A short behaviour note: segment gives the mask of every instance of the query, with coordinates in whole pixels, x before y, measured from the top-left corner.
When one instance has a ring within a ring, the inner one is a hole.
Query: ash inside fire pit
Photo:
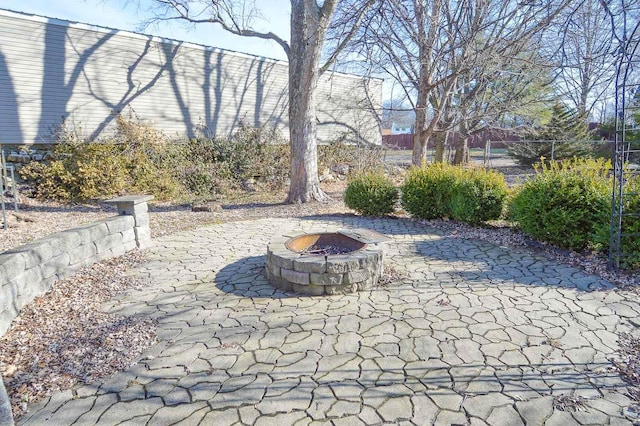
[[[299,253],[303,254],[312,255],[329,255],[344,254],[354,251],[351,249],[339,246],[329,245],[322,245],[316,244],[300,251]]]
[[[336,233],[319,233],[315,234],[306,234],[291,239],[285,244],[288,249],[301,254],[312,255],[325,255],[344,254],[359,250],[365,247],[365,243],[344,235]]]

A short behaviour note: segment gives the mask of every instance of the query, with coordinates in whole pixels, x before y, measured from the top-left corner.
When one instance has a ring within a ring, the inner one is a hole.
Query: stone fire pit
[[[369,289],[377,283],[383,271],[383,243],[390,239],[384,235],[367,229],[354,229],[352,230],[340,230],[334,233],[309,233],[291,238],[281,237],[271,242],[268,246],[266,266],[266,274],[269,281],[273,286],[285,291],[291,291],[307,295],[344,294]]]

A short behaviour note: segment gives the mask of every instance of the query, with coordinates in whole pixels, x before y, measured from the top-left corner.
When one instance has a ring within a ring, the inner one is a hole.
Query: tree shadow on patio
[[[264,297],[278,299],[296,297],[302,296],[291,292],[285,292],[274,287],[268,282],[265,273],[265,269],[266,255],[262,256],[251,256],[240,259],[223,267],[216,275],[214,282],[217,288],[226,293],[230,293],[242,297]]]

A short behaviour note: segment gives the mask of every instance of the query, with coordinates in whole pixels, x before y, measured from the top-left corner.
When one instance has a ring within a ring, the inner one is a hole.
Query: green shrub
[[[425,167],[411,169],[402,187],[402,206],[413,216],[425,219],[450,218],[471,224],[478,224],[485,221],[500,218],[508,191],[504,176],[496,172],[478,168],[467,168],[441,163],[434,163]]]
[[[453,195],[453,188],[458,179],[461,168],[443,163],[434,163],[424,167],[414,167],[409,171],[401,188],[401,204],[406,211],[413,216],[423,219],[434,219],[438,218],[451,217],[452,213],[450,207],[450,202]]]
[[[490,220],[498,219],[502,214],[508,190],[503,174],[479,168],[463,169],[456,175],[458,179],[454,187],[450,205],[451,214],[453,219],[475,225]]]
[[[117,131],[111,140],[92,143],[83,142],[74,130],[68,130],[64,122],[55,134],[57,143],[54,147],[51,160],[44,164],[32,162],[20,170],[21,177],[29,182],[34,195],[40,198],[67,201],[84,201],[119,194],[125,192],[142,192],[152,194],[159,200],[172,199],[183,192],[182,187],[172,174],[171,168],[159,166],[154,160],[166,157],[163,151],[167,145],[163,135],[150,127],[119,115],[116,119]]]
[[[290,170],[290,148],[285,138],[274,128],[257,128],[241,125],[235,133],[226,138],[212,138],[201,136],[188,141],[170,140],[161,132],[138,120],[132,111],[127,117],[120,115],[116,116],[116,132],[107,140],[88,143],[82,137],[80,127],[73,127],[63,122],[54,134],[57,143],[49,160],[45,164],[32,163],[24,167],[20,174],[30,185],[33,194],[39,198],[66,201],[82,201],[126,193],[146,193],[154,195],[157,200],[190,201],[216,198],[220,195],[243,189],[245,181],[251,180],[259,190],[282,190],[288,182]],[[382,152],[376,149],[339,144],[319,148],[321,159],[328,168],[336,164],[348,164],[351,170],[371,170]]]
[[[384,174],[377,172],[369,172],[358,176],[350,180],[345,193],[345,204],[350,208],[364,215],[371,216],[379,216],[391,213],[395,210],[395,205],[398,199],[398,192],[393,183]]]
[[[223,144],[226,151],[228,144],[225,144],[225,139],[217,139],[202,137],[196,137],[188,141],[185,148],[186,156],[193,161],[205,164],[219,162],[223,161],[226,155],[229,155],[225,152],[221,152]]]
[[[205,187],[211,189],[210,194],[223,193],[241,188],[244,180],[252,179],[265,189],[272,190],[278,190],[284,187],[289,176],[289,146],[286,141],[276,129],[270,128],[258,128],[241,125],[238,130],[228,138],[211,138],[199,137],[188,142],[186,156],[188,160],[180,169],[181,179],[188,188],[203,196]],[[195,169],[197,176],[190,176]]]
[[[121,147],[113,144],[86,144],[64,143],[55,146],[53,154],[53,160],[46,164],[32,162],[20,169],[20,174],[23,179],[31,182],[34,195],[40,198],[70,201],[81,201],[119,193],[127,186],[127,165],[122,153]]]
[[[625,190],[625,194],[628,194],[624,204],[624,211],[631,214],[624,217],[622,227],[624,234],[621,239],[621,244],[622,252],[627,255],[621,262],[623,268],[630,269],[640,269],[640,175],[628,181],[628,186]]]
[[[70,187],[74,181],[71,171],[67,170],[63,163],[59,161],[52,161],[48,164],[33,162],[22,167],[19,171],[21,178],[30,182],[32,188],[31,192],[34,197],[42,199],[67,200],[71,199]]]
[[[162,132],[155,129],[151,126],[138,120],[132,113],[128,119],[121,115],[116,116],[117,131],[113,139],[121,150],[128,169],[126,192],[153,194],[159,201],[178,199],[184,194],[184,187],[176,177],[171,166],[177,164],[176,154],[180,159],[184,153],[179,149],[172,147],[172,143]]]
[[[57,142],[51,160],[45,164],[32,163],[22,168],[21,176],[31,184],[33,194],[40,198],[67,201],[81,201],[109,196],[125,192],[136,192],[152,194],[159,200],[183,201],[197,199],[209,199],[218,194],[240,189],[245,179],[255,179],[265,190],[281,189],[285,184],[289,174],[289,146],[275,130],[259,129],[243,126],[229,138],[196,138],[186,142],[170,141],[160,132],[134,118],[126,118],[119,114],[116,118],[117,130],[110,140],[92,143],[84,142],[75,129],[71,129],[63,123],[56,134]]]
[[[554,162],[536,169],[536,175],[524,183],[513,198],[510,208],[510,216],[524,232],[536,238],[565,248],[581,250],[591,246],[596,246],[601,239],[597,235],[604,226],[608,226],[610,219],[610,198],[611,182],[608,176],[609,164],[603,160],[581,160],[575,159],[570,161]]]
[[[237,188],[238,186],[233,178],[233,174],[226,163],[201,163],[197,162],[186,166],[182,169],[182,177],[184,185],[192,198],[199,200],[208,200],[216,197],[220,194],[224,194]]]
[[[621,251],[623,255],[620,260],[620,266],[624,269],[640,269],[640,176],[636,176],[629,179],[624,190],[623,201],[622,233],[620,241]],[[603,250],[609,248],[610,240],[610,221],[602,224],[597,236],[598,242]]]

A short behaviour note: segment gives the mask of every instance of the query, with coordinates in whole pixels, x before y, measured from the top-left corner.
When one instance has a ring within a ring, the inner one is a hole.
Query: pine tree
[[[543,158],[547,161],[589,156],[593,155],[591,140],[594,135],[588,129],[588,124],[586,118],[564,104],[557,103],[552,106],[550,120],[546,125],[523,134],[525,142],[515,144],[509,148],[509,153],[519,164],[529,166],[539,161]]]

